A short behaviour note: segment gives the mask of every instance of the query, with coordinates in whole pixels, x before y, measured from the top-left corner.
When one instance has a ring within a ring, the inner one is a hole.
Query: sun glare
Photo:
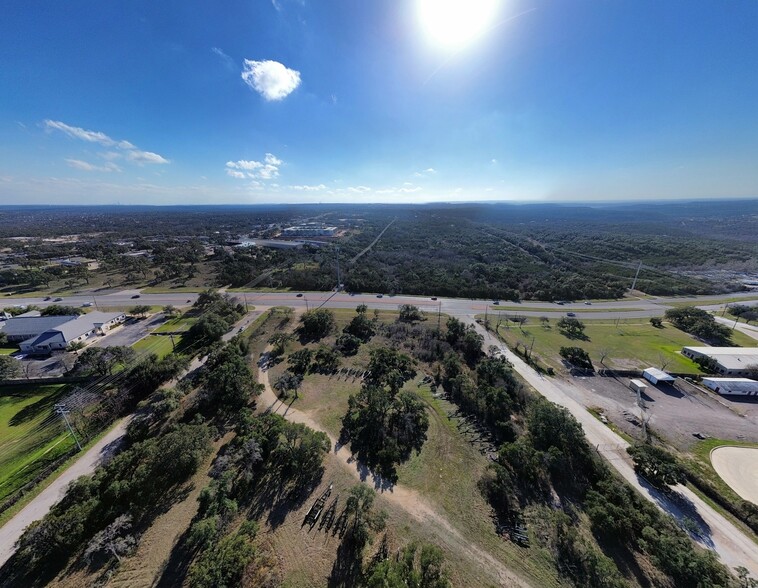
[[[417,0],[417,15],[426,36],[433,43],[448,49],[460,49],[473,41],[486,31],[493,23],[499,4],[499,0]]]

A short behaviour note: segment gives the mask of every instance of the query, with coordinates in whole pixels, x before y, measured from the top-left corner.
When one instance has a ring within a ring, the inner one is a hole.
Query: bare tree
[[[611,351],[607,348],[602,348],[598,350],[600,357],[600,363],[605,366],[604,361],[608,356],[610,352]]]

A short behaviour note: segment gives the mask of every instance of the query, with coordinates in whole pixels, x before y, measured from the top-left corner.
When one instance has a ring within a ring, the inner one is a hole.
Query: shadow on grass
[[[62,387],[31,404],[26,406],[17,412],[9,421],[9,426],[19,426],[35,418],[44,412],[48,412],[52,413],[55,404],[69,391],[69,387]],[[33,394],[39,393],[39,391],[33,391],[28,394],[18,394],[19,398]]]

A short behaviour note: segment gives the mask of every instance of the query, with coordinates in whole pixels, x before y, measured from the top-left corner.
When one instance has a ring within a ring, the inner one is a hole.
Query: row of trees
[[[711,345],[723,346],[727,346],[731,345],[731,332],[729,328],[718,323],[712,315],[706,311],[693,306],[667,309],[664,317],[676,327],[694,336]]]

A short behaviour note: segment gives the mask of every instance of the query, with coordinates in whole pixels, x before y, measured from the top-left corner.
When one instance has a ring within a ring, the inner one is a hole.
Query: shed
[[[745,378],[726,378],[704,377],[702,380],[703,384],[708,388],[719,394],[724,395],[758,396],[758,381]]]
[[[644,370],[642,376],[647,380],[653,384],[663,383],[667,383],[672,384],[676,381],[675,377],[657,368],[652,367]]]
[[[647,386],[643,380],[637,379],[631,379],[629,386],[635,393],[642,393],[646,390]]]

